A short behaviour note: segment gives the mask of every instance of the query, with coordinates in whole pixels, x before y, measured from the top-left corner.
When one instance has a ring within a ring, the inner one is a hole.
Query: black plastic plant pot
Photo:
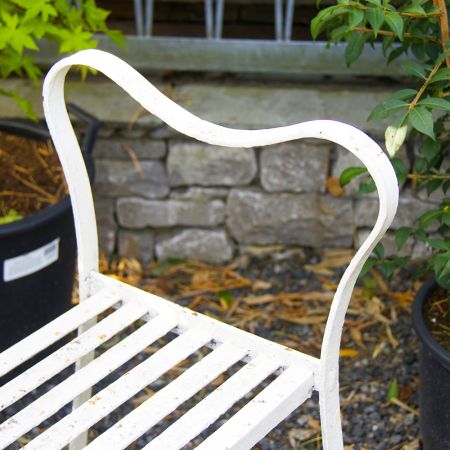
[[[424,450],[450,450],[450,353],[435,340],[427,328],[423,316],[425,302],[438,286],[434,279],[430,279],[420,289],[413,303],[413,324],[420,341],[419,370],[419,396],[420,418],[420,427]]]
[[[69,309],[71,304],[76,258],[76,242],[70,197],[64,199],[38,213],[18,221],[0,226],[0,351],[9,347]],[[41,141],[49,141],[49,131],[34,124],[11,121],[0,121],[0,130]],[[91,154],[100,122],[91,117],[90,125],[84,138],[83,152],[89,175],[92,181],[94,173]],[[76,114],[80,112],[79,108],[70,107],[71,112]],[[89,115],[81,111],[84,118]]]

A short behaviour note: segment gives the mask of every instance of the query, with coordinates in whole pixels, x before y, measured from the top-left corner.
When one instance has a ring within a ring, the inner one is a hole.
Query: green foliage
[[[33,52],[39,51],[39,45],[42,39],[56,42],[59,46],[60,53],[72,53],[80,50],[92,48],[97,45],[97,41],[94,37],[94,33],[104,33],[117,44],[123,45],[124,37],[121,32],[109,29],[105,22],[110,12],[96,6],[95,0],[79,0],[75,2],[64,0],[0,0],[0,77],[4,79],[13,75],[37,81],[42,75],[32,56]],[[30,118],[35,119],[30,103],[15,92],[0,90],[0,95],[5,95],[13,98]]]
[[[345,186],[346,185],[352,180],[356,177],[364,173],[367,173],[367,169],[364,167],[350,167],[346,169],[341,173],[339,180],[341,187]]]
[[[398,399],[399,393],[398,387],[398,383],[396,378],[393,378],[387,394],[387,401],[390,402],[394,399]]]
[[[390,120],[385,134],[386,146],[400,184],[409,183],[413,190],[423,190],[429,196],[438,190],[442,190],[442,204],[430,203],[430,208],[416,222],[400,228],[395,232],[395,242],[398,250],[410,239],[423,242],[433,250],[431,257],[425,262],[428,269],[434,269],[438,284],[450,290],[450,198],[448,194],[450,187],[450,170],[443,164],[449,153],[450,139],[448,128],[450,117],[450,42],[448,38],[448,25],[440,17],[446,8],[445,0],[435,0],[441,9],[437,8],[432,0],[405,0],[401,2],[390,0],[337,0],[337,4],[323,8],[312,21],[311,32],[314,38],[325,36],[330,43],[346,42],[345,60],[348,66],[358,60],[363,51],[365,43],[381,42],[384,55],[388,64],[403,54],[406,58],[402,65],[409,87],[398,91],[375,107],[369,116],[369,120]],[[407,264],[407,259],[396,256],[386,259],[382,245],[377,245],[372,257],[363,267],[362,274],[376,265],[388,279],[397,267]],[[418,150],[407,166],[396,154],[407,138]],[[342,186],[364,173],[364,169],[351,167],[343,171],[340,180]],[[375,188],[373,181],[366,176],[360,184],[359,193],[373,192]]]
[[[23,218],[18,212],[13,209],[9,209],[6,214],[2,216],[0,216],[0,225],[11,223],[22,219]]]

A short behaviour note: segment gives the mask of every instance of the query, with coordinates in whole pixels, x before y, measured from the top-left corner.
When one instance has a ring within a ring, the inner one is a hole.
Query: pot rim
[[[423,316],[423,312],[424,304],[427,298],[438,286],[434,277],[430,277],[422,286],[417,293],[412,304],[412,319],[414,328],[417,334],[424,345],[441,364],[450,369],[450,353],[435,340],[426,326]]]

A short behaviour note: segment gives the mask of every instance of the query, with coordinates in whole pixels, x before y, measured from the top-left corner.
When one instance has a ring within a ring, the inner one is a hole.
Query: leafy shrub
[[[392,121],[385,134],[386,146],[400,183],[409,182],[414,190],[425,189],[429,196],[439,189],[443,193],[440,205],[430,204],[430,209],[415,222],[396,231],[395,239],[397,247],[401,248],[412,237],[424,242],[433,249],[433,254],[427,261],[427,269],[433,268],[438,283],[445,288],[450,289],[450,198],[447,194],[450,186],[450,168],[445,166],[445,160],[449,153],[449,123],[450,103],[449,99],[450,59],[449,25],[445,0],[406,0],[401,2],[389,0],[338,0],[336,4],[322,9],[311,22],[311,32],[315,39],[324,32],[330,43],[346,41],[345,58],[347,65],[354,63],[360,56],[366,43],[381,42],[383,51],[388,63],[402,55],[407,57],[402,67],[410,82],[410,87],[395,92],[392,97],[377,105],[369,116],[369,120],[379,120],[388,118]],[[398,266],[407,264],[407,260],[399,257],[385,258],[383,246],[379,244],[364,270],[378,263],[381,271],[389,277]],[[418,150],[415,160],[408,166],[396,155],[408,134]],[[345,170],[341,175],[340,181],[343,186],[354,178],[365,173],[364,169],[353,167]],[[371,192],[376,189],[371,179],[360,184],[360,192]]]
[[[124,37],[121,32],[109,29],[106,23],[109,12],[96,6],[95,0],[77,0],[73,2],[65,0],[0,0],[0,76],[5,79],[13,75],[24,77],[37,81],[41,76],[41,70],[36,64],[32,53],[39,50],[39,45],[42,40],[54,41],[58,44],[60,53],[71,53],[81,50],[95,47],[97,43],[94,34],[99,32],[104,33],[117,44],[121,45]],[[30,118],[35,118],[30,102],[23,98],[16,92],[0,89],[0,94],[14,98]]]

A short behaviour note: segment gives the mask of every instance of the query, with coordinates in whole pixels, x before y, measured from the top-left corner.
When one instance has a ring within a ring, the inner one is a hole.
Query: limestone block
[[[411,254],[411,259],[414,260],[418,260],[426,258],[429,258],[434,252],[433,248],[424,242],[419,240],[416,240],[413,247]]]
[[[322,118],[330,118],[350,124],[382,137],[389,120],[379,121],[366,121],[375,105],[389,97],[393,92],[392,87],[385,87],[357,85],[348,86],[342,85],[311,85],[298,83],[292,84],[255,83],[251,85],[243,83],[221,83],[206,82],[179,84],[174,90],[181,103],[193,113],[209,121],[225,125],[254,128],[281,126]]]
[[[176,189],[171,191],[170,197],[175,199],[196,200],[204,200],[226,198],[230,190],[226,188],[206,187],[190,187],[188,188]]]
[[[245,185],[250,183],[253,179],[256,173],[257,168],[255,155],[253,149],[232,148],[213,146],[197,142],[189,142],[177,141],[170,143],[170,148],[167,163],[168,174],[171,186],[195,185],[206,186],[222,185],[226,186],[237,185]]]
[[[166,147],[165,142],[161,140],[145,139],[125,139],[121,138],[107,139],[102,138],[97,140],[94,154],[97,159],[112,159],[117,160],[132,161],[134,156],[136,157],[138,161],[152,159],[160,159],[164,157],[166,153]]]
[[[149,134],[148,136],[153,139],[170,139],[174,138],[181,139],[187,137],[170,126],[169,126],[164,123],[161,124],[161,125],[153,128],[149,130]]]
[[[232,243],[223,230],[194,229],[196,228],[167,233],[163,233],[158,236],[156,247],[156,254],[159,260],[164,260],[170,258],[186,258],[195,259],[211,263],[221,264],[230,261],[233,255],[233,247]]]
[[[120,230],[118,238],[118,252],[120,257],[135,258],[146,264],[153,258],[153,250],[155,239],[154,232],[151,230],[141,230],[137,231],[125,230]]]
[[[137,165],[130,161],[96,160],[96,179],[95,188],[99,194],[106,196],[114,196],[137,195],[148,198],[161,198],[167,196],[169,189],[165,168],[162,162],[158,161],[140,161]]]
[[[299,141],[268,146],[262,150],[261,157],[261,182],[264,189],[270,192],[286,191],[297,192],[306,192],[317,191],[324,192],[329,162],[330,145],[304,143]]]
[[[114,199],[102,197],[95,194],[94,199],[95,211],[97,224],[99,239],[99,246],[102,251],[108,255],[112,254],[115,249],[115,245],[117,230],[117,225],[114,216],[115,212]]]
[[[121,225],[128,228],[138,229],[148,227],[167,227],[179,225],[190,226],[215,226],[224,222],[225,206],[222,200],[201,201],[179,200],[167,200],[163,201],[153,200],[147,200],[140,198],[122,198],[118,200],[117,209],[118,220]]]
[[[430,209],[430,203],[426,202],[414,197],[408,192],[401,192],[399,200],[399,204],[397,212],[390,229],[397,229],[404,226],[412,226],[417,218]],[[375,223],[378,213],[378,200],[371,198],[362,197],[355,201],[355,225],[358,227],[372,227]]]
[[[274,244],[296,244],[315,247],[351,247],[353,239],[353,212],[351,200],[309,193],[301,194],[267,194],[256,190],[246,189],[233,189],[229,195],[227,207],[227,224],[232,234],[240,244],[255,244],[259,245]]]

